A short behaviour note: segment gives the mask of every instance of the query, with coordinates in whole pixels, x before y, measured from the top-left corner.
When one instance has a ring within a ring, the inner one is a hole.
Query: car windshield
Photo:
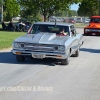
[[[91,18],[90,22],[100,23],[100,18]]]
[[[85,19],[86,21],[90,21],[90,19]]]
[[[77,20],[81,20],[81,18],[77,18]]]
[[[60,30],[63,29],[64,29],[65,32],[69,34],[69,30],[68,26],[54,25],[47,25],[39,24],[41,25],[37,24],[34,24],[31,28],[31,30],[30,28],[28,33],[31,34],[36,34],[40,32],[42,32],[46,33],[44,32],[49,33],[53,33],[60,34]]]
[[[69,18],[69,20],[74,20],[74,18]]]

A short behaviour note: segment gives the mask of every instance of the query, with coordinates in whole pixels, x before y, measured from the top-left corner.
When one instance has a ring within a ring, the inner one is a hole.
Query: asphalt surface
[[[52,59],[44,60],[30,59],[26,59],[26,62],[22,63],[18,63],[15,58],[15,57],[10,51],[10,49],[6,50],[0,51],[0,100],[100,100],[100,36],[84,36],[84,43],[81,47],[80,49],[80,53],[79,57],[71,57],[70,60],[70,64],[65,66],[66,65],[60,65],[58,61],[50,60]],[[81,28],[77,28],[78,33],[83,33],[83,29]]]

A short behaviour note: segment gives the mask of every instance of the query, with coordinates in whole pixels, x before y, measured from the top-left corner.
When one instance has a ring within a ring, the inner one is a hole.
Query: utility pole
[[[2,0],[2,4],[1,7],[2,5],[1,10],[1,21],[3,21],[3,0]]]

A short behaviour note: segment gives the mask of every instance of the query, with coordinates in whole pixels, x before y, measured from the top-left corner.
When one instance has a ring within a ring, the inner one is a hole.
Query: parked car
[[[14,20],[18,21],[22,18],[18,16],[19,17],[13,17],[12,20]]]
[[[84,23],[87,24],[91,21],[90,20],[89,18],[85,18]]]
[[[100,35],[100,16],[91,16],[90,22],[89,25],[84,28],[84,35]]]
[[[83,35],[76,32],[76,30],[73,24],[69,24],[56,22],[37,22],[33,24],[26,35],[23,36],[16,39],[15,40],[13,43],[13,46],[12,53],[16,55],[16,58],[18,62],[24,62],[26,57],[31,57],[39,59],[48,58],[59,59],[61,62],[61,64],[68,65],[70,60],[70,56],[72,55],[76,57],[80,56],[79,55],[79,51],[80,47],[83,43]],[[62,34],[60,31],[62,28],[65,32],[65,34]]]
[[[85,20],[81,17],[77,17],[76,19],[76,23],[83,23],[84,21]]]
[[[76,23],[76,19],[74,18],[69,18],[68,21],[68,23],[72,23],[75,24]]]
[[[53,22],[58,18],[54,16],[50,16],[49,21],[51,22]]]

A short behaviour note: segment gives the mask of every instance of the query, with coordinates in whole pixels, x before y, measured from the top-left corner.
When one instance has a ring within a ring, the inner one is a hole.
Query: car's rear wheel
[[[20,55],[16,55],[16,58],[18,62],[24,62],[25,61],[25,57]]]
[[[78,57],[79,55],[79,47],[75,52],[74,57]]]

